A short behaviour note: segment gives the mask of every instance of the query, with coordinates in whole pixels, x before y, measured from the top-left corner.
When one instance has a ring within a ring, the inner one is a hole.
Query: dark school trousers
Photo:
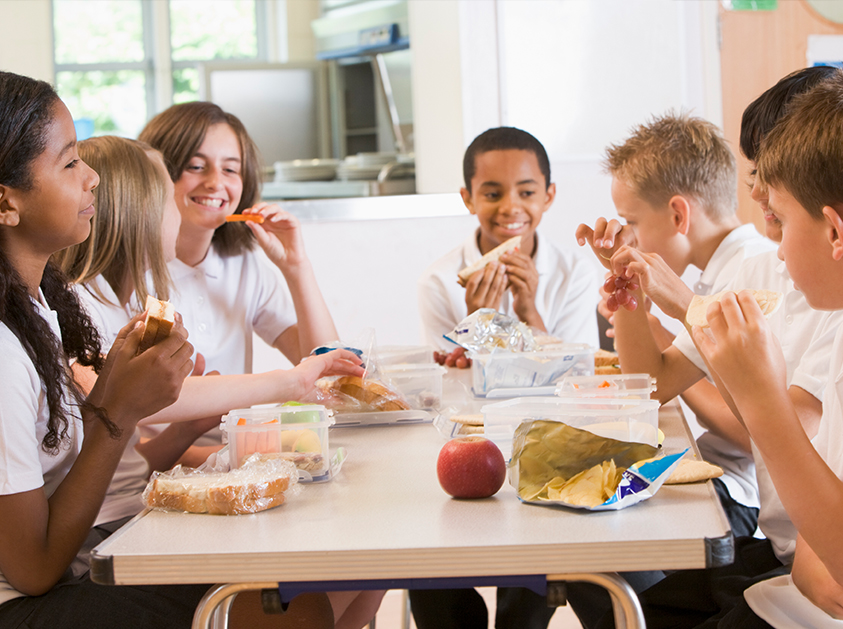
[[[413,616],[418,629],[488,629],[488,611],[481,595],[474,588],[463,589],[435,590],[411,590],[409,594]],[[497,589],[495,629],[546,629],[551,617],[555,611],[555,607],[548,607],[546,598],[526,588],[501,587]]]
[[[735,540],[735,560],[733,564],[716,568],[678,571],[670,574],[654,586],[641,593],[640,599],[648,629],[768,629],[769,625],[753,613],[743,597],[744,591],[754,583],[790,572],[790,567],[782,565],[775,555],[769,540],[742,537]],[[598,629],[608,629],[614,627],[614,619],[611,613],[606,613],[597,625]]]

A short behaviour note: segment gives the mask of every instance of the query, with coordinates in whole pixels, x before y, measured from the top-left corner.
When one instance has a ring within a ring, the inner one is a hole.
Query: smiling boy
[[[462,245],[441,258],[425,271],[418,283],[419,305],[425,341],[437,348],[452,350],[454,346],[442,337],[466,316],[480,308],[492,308],[517,317],[528,325],[569,342],[586,343],[597,347],[596,286],[599,282],[595,267],[576,252],[561,250],[536,232],[543,215],[553,203],[557,187],[551,182],[549,161],[543,145],[529,133],[509,126],[487,130],[476,138],[466,150],[463,166],[465,185],[460,192],[468,211],[477,217],[479,226]],[[477,271],[469,278],[464,289],[457,282],[457,273],[505,241],[515,236],[522,236],[519,249]]]

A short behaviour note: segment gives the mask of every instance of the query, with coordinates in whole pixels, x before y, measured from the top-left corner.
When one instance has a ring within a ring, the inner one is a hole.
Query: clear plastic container
[[[597,435],[622,441],[640,442],[658,447],[658,410],[660,405],[657,400],[640,399],[536,397],[513,399],[486,405],[482,408],[484,419],[484,436],[497,444],[507,460],[511,457],[513,436],[516,429],[523,421],[540,419],[563,422],[573,427],[587,430]]]
[[[435,363],[426,364],[401,364],[382,367],[381,371],[385,377],[403,396],[412,409],[437,409],[441,406],[443,383],[443,377],[447,370],[443,367]]]
[[[387,366],[403,364],[424,364],[433,363],[433,358],[434,348],[427,345],[387,345],[377,347],[377,356],[381,366]]]
[[[307,472],[316,480],[323,480],[330,475],[330,463],[328,431],[333,422],[323,405],[281,405],[269,407],[233,410],[223,417],[222,427],[228,436],[229,457],[231,468],[239,468],[246,457],[259,452],[269,458],[281,458],[291,460],[298,469]]]
[[[651,395],[656,389],[656,379],[645,373],[640,374],[621,374],[565,377],[556,387],[555,394],[560,397],[589,398],[597,397],[602,398],[630,398],[649,399]]]
[[[594,349],[586,344],[563,344],[551,346],[546,350],[535,352],[504,352],[488,354],[469,353],[472,360],[472,378],[474,394],[481,397],[489,396],[491,391],[501,389],[520,389],[552,386],[566,375],[594,375]],[[544,390],[545,395],[553,392]]]

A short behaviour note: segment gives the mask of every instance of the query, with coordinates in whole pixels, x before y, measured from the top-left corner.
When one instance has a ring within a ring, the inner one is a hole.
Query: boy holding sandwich
[[[419,304],[425,342],[450,352],[454,345],[442,338],[469,314],[481,308],[492,308],[511,315],[531,326],[568,342],[587,343],[596,347],[598,342],[596,309],[599,278],[595,266],[576,252],[562,250],[535,232],[543,216],[555,199],[556,187],[551,181],[549,160],[542,144],[529,133],[515,128],[501,127],[487,130],[472,141],[465,153],[463,166],[465,186],[460,191],[468,211],[477,217],[479,226],[462,245],[438,260],[425,271],[418,283]],[[475,589],[410,591],[410,598],[416,625],[421,629],[464,629],[488,626],[486,605]],[[496,628],[545,629],[553,612],[544,598],[525,588],[499,588],[497,592]],[[479,261],[484,255],[515,237],[520,237],[519,247],[471,273],[462,287],[458,282],[460,271]],[[465,368],[468,364],[461,348],[448,357],[446,364]]]
[[[442,337],[469,314],[481,308],[492,308],[511,315],[531,326],[568,342],[586,343],[597,347],[596,295],[594,288],[598,281],[594,266],[575,252],[561,250],[535,232],[543,216],[555,200],[556,186],[551,182],[549,161],[543,145],[529,133],[516,128],[502,127],[487,130],[472,141],[465,153],[463,167],[465,186],[460,192],[468,211],[477,217],[480,226],[461,245],[438,260],[425,271],[417,285],[424,340],[436,348],[451,351],[454,346]],[[516,237],[521,237],[518,246],[475,271],[461,285],[458,273],[479,261],[486,254]],[[463,357],[458,366],[467,366]]]
[[[769,623],[780,627],[782,614],[790,624],[804,624],[799,620],[818,616],[826,626],[843,617],[843,557],[839,523],[843,517],[843,391],[840,374],[843,367],[843,333],[839,328],[833,346],[829,378],[818,435],[813,446],[802,429],[799,418],[781,384],[783,377],[781,352],[756,308],[743,295],[727,297],[707,312],[714,341],[694,329],[694,340],[724,382],[765,462],[781,499],[799,531],[791,578],[779,579],[780,589],[772,583],[760,583],[745,594],[751,608]],[[843,73],[838,72],[807,94],[795,100],[785,119],[764,139],[758,159],[758,175],[769,191],[769,211],[782,225],[782,241],[778,251],[793,279],[813,308],[843,310],[843,132]],[[772,600],[765,591],[776,591]]]

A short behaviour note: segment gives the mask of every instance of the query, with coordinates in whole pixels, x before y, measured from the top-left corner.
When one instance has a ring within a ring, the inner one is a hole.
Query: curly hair
[[[63,274],[51,264],[46,265],[40,285],[44,298],[57,315],[62,338],[58,339],[47,322],[39,313],[23,280],[8,257],[2,231],[0,229],[0,319],[16,337],[33,363],[45,390],[49,413],[48,428],[41,445],[43,451],[55,454],[68,438],[69,419],[63,400],[67,393],[72,398],[71,402],[91,411],[107,426],[112,435],[118,434],[118,429],[107,417],[104,411],[88,403],[72,377],[67,360],[74,357],[80,365],[90,366],[99,372],[103,363],[100,341],[96,329],[73,291],[69,288]],[[45,150],[47,133],[53,120],[59,98],[51,86],[44,82],[6,72],[0,72],[0,184],[10,188],[30,191],[35,185],[31,164]]]

